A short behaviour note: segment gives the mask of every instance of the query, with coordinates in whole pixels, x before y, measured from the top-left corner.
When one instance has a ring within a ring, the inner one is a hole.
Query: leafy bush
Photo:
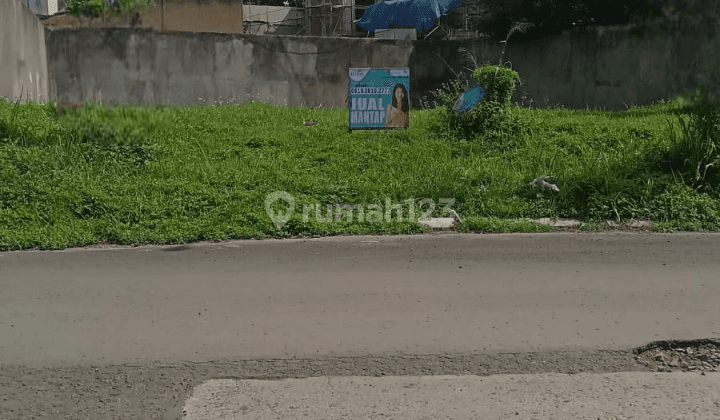
[[[69,14],[75,16],[98,17],[104,12],[107,11],[108,7],[104,0],[67,0],[66,4],[67,10]]]
[[[154,0],[115,0],[110,7],[110,10],[119,16],[128,16],[137,13],[150,13],[154,4]]]
[[[117,17],[130,16],[139,17],[140,14],[146,14],[150,13],[154,4],[154,0],[67,0],[67,9],[69,14],[78,17],[80,16],[98,18],[96,17]]]
[[[483,87],[485,92],[483,98],[473,109],[462,112],[457,112],[452,109],[460,95],[469,88],[472,82],[459,79],[450,85],[446,85],[446,89],[438,93],[440,99],[444,108],[441,119],[441,127],[460,137],[470,139],[482,139],[492,150],[501,151],[511,150],[520,145],[522,139],[520,135],[524,127],[517,111],[511,105],[511,98],[515,91],[519,77],[518,73],[506,67],[498,65],[484,65],[476,68],[473,73],[474,83]]]
[[[482,99],[504,105],[510,105],[511,98],[515,91],[519,78],[519,74],[515,71],[506,67],[498,65],[485,65],[475,69],[472,76],[478,81],[479,85],[485,87],[485,97]]]

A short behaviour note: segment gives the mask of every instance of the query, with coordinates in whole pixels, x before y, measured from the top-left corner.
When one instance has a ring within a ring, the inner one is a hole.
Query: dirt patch
[[[636,361],[648,368],[658,372],[676,372],[683,371],[716,372],[720,371],[720,340],[703,339],[702,340],[680,341],[658,341],[639,348],[634,351]]]
[[[188,362],[166,365],[160,364],[81,367],[31,368],[5,365],[0,368],[0,419],[31,419],[42,418],[79,420],[90,419],[179,419],[182,405],[196,384],[210,378],[271,379],[325,376],[442,375],[479,375],[548,373],[552,372],[573,374],[584,372],[595,373],[651,371],[648,367],[636,361],[632,351],[589,351],[585,352],[550,352],[528,353],[422,355],[395,355],[372,357],[334,357],[311,359],[268,359],[198,363]]]

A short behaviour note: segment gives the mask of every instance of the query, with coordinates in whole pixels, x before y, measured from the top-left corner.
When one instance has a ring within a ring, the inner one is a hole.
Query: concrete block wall
[[[22,96],[22,100],[48,100],[48,68],[45,39],[45,27],[27,5],[19,0],[0,0],[0,96],[5,96],[14,100]]]
[[[420,106],[422,97],[454,77],[450,67],[456,70],[469,65],[460,48],[468,49],[480,62],[498,63],[501,56],[502,44],[486,40],[425,41],[293,36],[271,36],[195,33],[158,33],[149,28],[65,29],[52,31],[47,38],[47,65],[42,26],[19,0],[0,0],[4,27],[12,30],[2,30],[2,77],[0,81],[0,94],[18,97],[22,87],[31,97],[50,96],[59,100],[190,104],[202,101],[230,101],[241,103],[249,99],[266,100],[276,105],[347,106],[348,67],[411,67],[411,105]],[[712,97],[720,97],[720,32],[710,28],[671,30],[661,23],[651,27],[583,28],[531,42],[508,44],[503,61],[518,71],[523,81],[513,100],[537,107],[559,105],[571,108],[624,109],[628,106],[648,104],[707,86]]]
[[[518,72],[524,83],[518,87],[513,100],[527,104],[532,101],[532,107],[561,106],[577,109],[594,108],[619,110],[634,105],[645,105],[682,94],[690,93],[701,87],[706,87],[712,97],[720,97],[720,32],[709,28],[696,28],[692,30],[673,30],[661,21],[645,27],[629,26],[582,28],[530,42],[508,44],[502,61]],[[412,87],[411,100],[416,104],[426,92],[440,87],[442,83],[454,77],[450,67],[456,70],[469,65],[463,58],[462,48],[469,50],[480,62],[499,63],[503,44],[480,40],[417,42],[410,62]]]
[[[174,34],[158,33],[148,29],[117,28],[113,29],[66,29],[53,31],[48,39],[49,67],[51,78],[50,92],[53,97],[74,102],[93,101],[174,104],[189,104],[204,101],[230,101],[241,103],[251,99],[268,101],[275,105],[346,106],[348,93],[348,67],[401,67],[407,65],[412,49],[411,41],[380,41],[371,39],[311,37],[235,35],[178,33]]]
[[[506,54],[508,59],[526,82],[519,90],[517,97],[525,90],[535,105],[560,104],[570,108],[587,108],[626,109],[627,106],[648,104],[680,94],[690,93],[703,86],[715,95],[720,92],[717,82],[720,77],[720,34],[701,28],[686,32],[671,31],[663,25],[645,28],[626,26],[604,28],[598,27],[571,31],[561,35],[530,43],[509,45]]]

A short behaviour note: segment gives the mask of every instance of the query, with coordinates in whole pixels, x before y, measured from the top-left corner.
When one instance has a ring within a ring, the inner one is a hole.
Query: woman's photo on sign
[[[386,116],[385,127],[392,128],[407,128],[409,124],[409,102],[407,90],[403,84],[397,84],[393,90],[391,104],[388,105],[386,112]]]

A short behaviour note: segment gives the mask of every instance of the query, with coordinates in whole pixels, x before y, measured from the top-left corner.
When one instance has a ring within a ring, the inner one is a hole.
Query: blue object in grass
[[[383,2],[374,4],[367,7],[362,17],[357,23],[364,29],[370,31],[381,29],[408,28],[414,28],[419,32],[425,29],[431,28],[435,21],[450,10],[462,4],[465,0],[388,0]]]
[[[474,108],[480,101],[484,95],[484,90],[481,86],[476,86],[469,89],[460,95],[453,108],[454,111],[463,112]]]

